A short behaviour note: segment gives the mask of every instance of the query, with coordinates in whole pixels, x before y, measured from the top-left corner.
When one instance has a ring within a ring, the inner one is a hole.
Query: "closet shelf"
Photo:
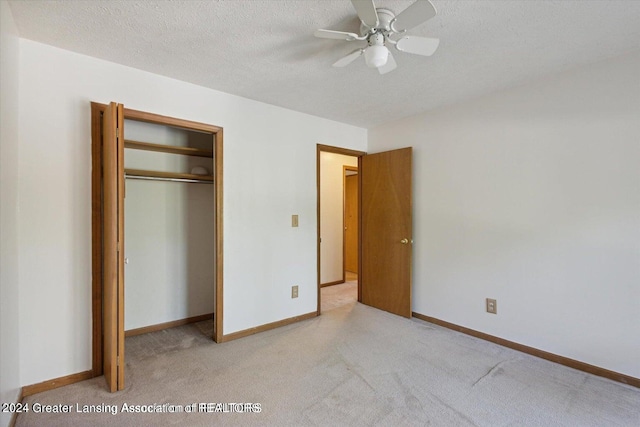
[[[124,148],[127,148],[168,153],[192,156],[205,157],[213,158],[213,150],[200,149],[196,148],[188,147],[174,146],[129,140],[125,140]]]
[[[178,181],[213,183],[213,175],[200,175],[181,173],[165,172],[134,169],[125,169],[125,177],[144,179],[154,179]]]

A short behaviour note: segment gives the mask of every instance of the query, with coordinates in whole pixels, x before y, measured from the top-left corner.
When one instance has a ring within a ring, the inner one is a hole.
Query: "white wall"
[[[508,91],[375,128],[369,131],[370,153],[403,146],[414,146],[414,311],[520,343],[640,378],[640,204],[640,54],[635,53],[568,72]],[[498,315],[485,314],[484,298],[498,298]]]
[[[344,209],[344,196],[343,185],[344,173],[343,166],[357,166],[357,157],[327,152],[320,152],[320,188],[321,262],[321,284],[343,280],[344,274],[343,267]]]
[[[214,186],[210,184],[188,183],[126,179],[125,220],[125,256],[129,262],[125,266],[125,330],[139,328],[214,312],[215,258],[215,219]],[[213,149],[213,137],[206,134],[129,120],[125,120],[125,138],[131,140],[178,146]],[[189,173],[194,166],[204,166],[213,174],[213,159],[131,149],[125,149],[125,168],[184,173]]]
[[[16,29],[10,9],[6,1],[0,1],[0,176],[0,379],[0,402],[17,402],[20,384],[19,371],[19,315],[17,303],[19,299],[18,242],[18,139],[19,135],[18,122],[19,100],[18,96],[19,76],[19,42]],[[7,426],[11,418],[11,413],[0,413],[0,426]]]
[[[316,224],[316,143],[327,144],[365,151],[366,130],[256,102],[26,40],[20,40],[20,175],[19,190],[21,205],[20,228],[20,334],[30,338],[20,343],[22,384],[29,384],[91,369],[91,321],[90,138],[90,101],[124,103],[128,108],[218,125],[224,128],[224,334],[315,311],[317,307]],[[291,228],[291,214],[300,214],[300,228]],[[299,299],[290,299],[290,287],[299,284]],[[47,357],[42,356],[42,348],[47,349]]]

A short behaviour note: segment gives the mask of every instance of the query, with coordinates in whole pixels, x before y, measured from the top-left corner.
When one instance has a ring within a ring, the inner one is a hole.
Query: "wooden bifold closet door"
[[[103,331],[104,335],[103,358],[103,368],[106,381],[111,392],[124,389],[124,253],[124,114],[123,105],[111,102],[106,108],[103,115],[103,185],[104,211],[103,248],[104,265],[103,300]]]

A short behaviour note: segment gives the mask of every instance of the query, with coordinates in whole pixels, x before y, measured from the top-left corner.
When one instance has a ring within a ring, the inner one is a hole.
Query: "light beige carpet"
[[[357,300],[357,282],[354,280],[348,281],[342,284],[325,287],[321,289],[321,313],[346,305],[355,303]]]
[[[214,344],[208,337],[212,324],[208,322],[127,338],[127,389],[121,392],[108,394],[102,377],[25,398],[29,404],[72,405],[74,409],[68,414],[29,413],[18,416],[17,426],[94,426],[98,425],[141,426],[182,425],[333,426],[381,425],[386,426],[640,426],[640,390],[536,358],[415,319],[409,320],[352,302],[326,310],[320,317],[223,344]],[[121,413],[122,405],[186,405],[221,402],[260,403],[260,413],[179,412],[175,413]],[[78,413],[75,405],[115,405],[119,413]]]

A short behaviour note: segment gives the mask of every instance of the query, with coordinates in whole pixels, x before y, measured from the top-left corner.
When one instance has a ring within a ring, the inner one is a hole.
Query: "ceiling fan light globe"
[[[373,45],[366,48],[364,53],[366,65],[371,68],[378,68],[385,65],[387,61],[389,52],[385,46],[379,45]]]

